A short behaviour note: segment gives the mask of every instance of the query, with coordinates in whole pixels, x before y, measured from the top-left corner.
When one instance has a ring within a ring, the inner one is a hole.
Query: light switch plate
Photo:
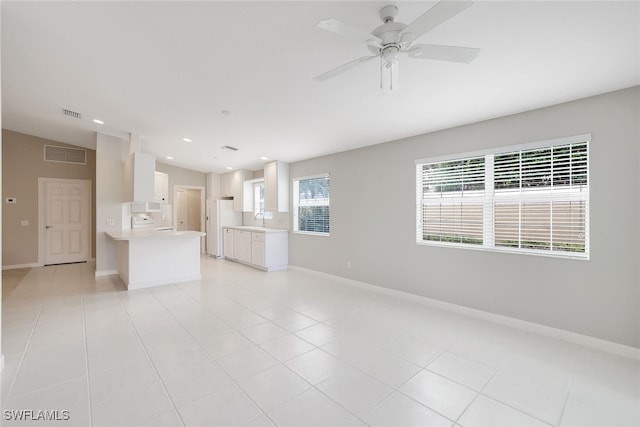
[[[17,201],[18,200],[14,197],[7,197],[6,199],[6,203],[11,204],[15,204]]]
[[[29,226],[29,220],[21,220],[20,223],[21,226]]]

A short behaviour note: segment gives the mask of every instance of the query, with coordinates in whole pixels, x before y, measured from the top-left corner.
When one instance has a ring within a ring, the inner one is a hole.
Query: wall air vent
[[[67,163],[80,164],[86,165],[86,150],[80,149],[61,147],[45,145],[44,148],[44,161]]]
[[[226,145],[224,146],[221,147],[221,148],[226,150],[233,151],[238,151],[238,148],[232,146]]]
[[[64,115],[78,119],[81,119],[81,114],[78,112],[73,111],[68,109],[63,109],[63,113]]]

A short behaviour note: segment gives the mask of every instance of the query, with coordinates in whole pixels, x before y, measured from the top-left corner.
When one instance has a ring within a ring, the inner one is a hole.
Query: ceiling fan
[[[470,63],[478,56],[480,49],[476,48],[426,44],[413,44],[414,41],[444,22],[471,6],[474,2],[468,1],[453,1],[442,0],[416,19],[413,23],[407,25],[396,21],[399,9],[394,5],[389,5],[382,8],[379,15],[384,24],[374,29],[371,33],[350,26],[335,18],[327,18],[318,22],[317,27],[366,44],[371,55],[361,57],[314,77],[315,81],[325,81],[340,74],[370,61],[375,58],[380,58],[381,83],[380,88],[386,91],[392,91],[398,88],[399,67],[398,60],[402,54],[412,58],[448,61],[462,63]]]

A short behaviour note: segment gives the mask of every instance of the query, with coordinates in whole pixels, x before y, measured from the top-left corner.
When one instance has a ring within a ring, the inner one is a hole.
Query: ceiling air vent
[[[68,109],[63,109],[63,114],[77,119],[81,119],[81,114],[78,112],[73,111]]]
[[[226,145],[224,146],[223,146],[220,148],[232,151],[238,151],[238,148],[232,146]]]
[[[67,163],[82,164],[86,164],[86,150],[80,149],[61,147],[45,145],[44,150],[44,155],[45,161]]]

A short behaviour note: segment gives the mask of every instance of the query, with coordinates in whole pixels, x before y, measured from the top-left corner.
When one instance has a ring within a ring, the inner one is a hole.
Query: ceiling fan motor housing
[[[381,8],[380,13],[380,17],[384,24],[385,23],[389,23],[389,22],[393,23],[397,17],[398,13],[398,9],[397,6],[393,5],[388,5]]]

